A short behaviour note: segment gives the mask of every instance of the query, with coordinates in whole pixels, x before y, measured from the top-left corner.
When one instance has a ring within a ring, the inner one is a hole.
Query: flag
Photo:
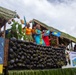
[[[50,30],[47,30],[45,34],[43,35],[45,36],[49,36],[50,34]]]
[[[26,19],[24,15],[24,24],[26,27]]]
[[[46,30],[48,31],[45,33],[50,34],[50,30]]]
[[[59,37],[61,36],[61,32],[54,31],[53,33],[52,31],[52,35]]]

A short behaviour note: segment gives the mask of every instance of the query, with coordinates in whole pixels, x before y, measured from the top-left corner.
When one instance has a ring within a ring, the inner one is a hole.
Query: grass
[[[76,75],[76,68],[71,68],[67,69],[56,69],[44,70],[12,70],[8,71],[9,75]]]

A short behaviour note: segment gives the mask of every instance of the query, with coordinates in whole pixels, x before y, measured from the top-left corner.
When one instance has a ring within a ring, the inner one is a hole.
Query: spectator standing
[[[74,46],[74,50],[76,53],[76,43]]]

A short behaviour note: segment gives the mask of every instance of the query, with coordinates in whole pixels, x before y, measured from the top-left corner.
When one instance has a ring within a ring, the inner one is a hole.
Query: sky
[[[0,0],[0,6],[4,7],[17,12],[17,13],[20,17],[22,20],[25,15],[27,21],[34,19],[36,19],[48,25],[60,30],[69,34],[75,37],[76,37],[76,0]]]

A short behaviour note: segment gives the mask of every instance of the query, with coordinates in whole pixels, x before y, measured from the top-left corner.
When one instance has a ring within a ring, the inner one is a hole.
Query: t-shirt
[[[31,35],[32,33],[32,29],[28,28],[26,28],[26,35]]]

